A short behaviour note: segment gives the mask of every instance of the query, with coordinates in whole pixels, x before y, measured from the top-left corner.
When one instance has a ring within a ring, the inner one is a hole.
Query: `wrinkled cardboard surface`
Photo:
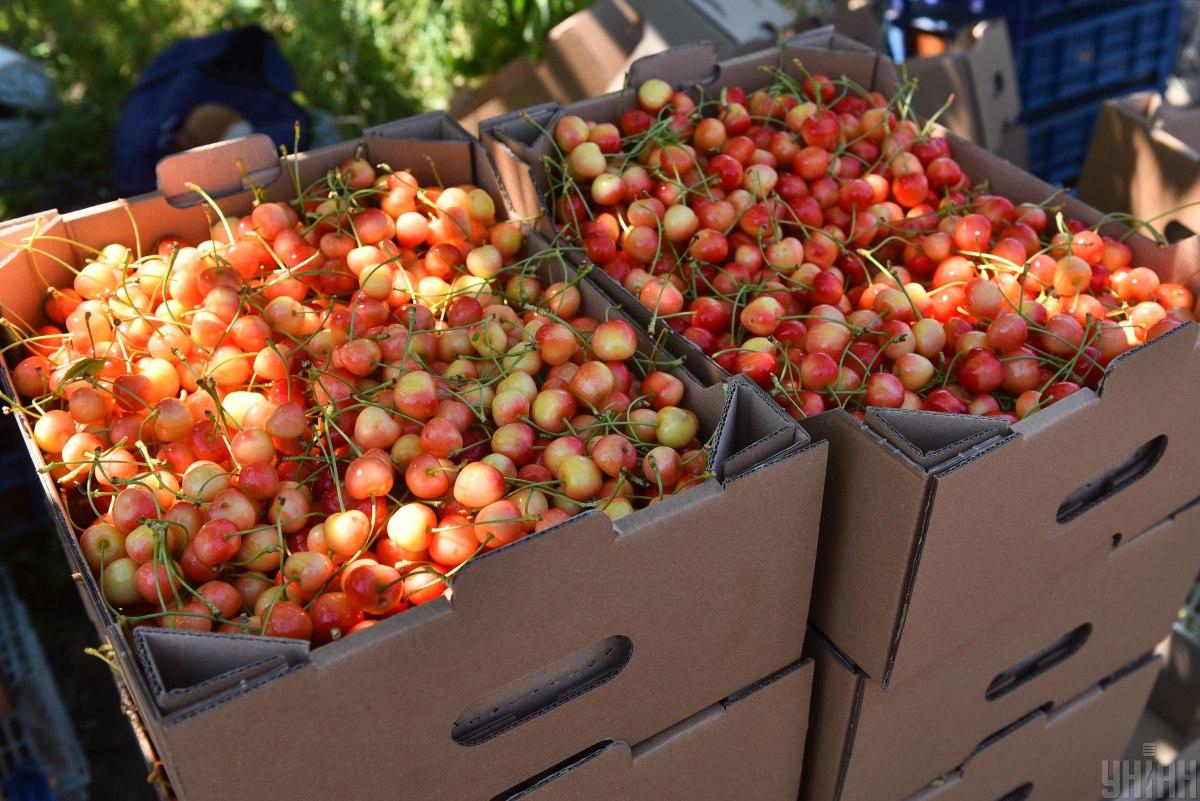
[[[1195,575],[1195,565],[1178,555],[1200,551],[1200,500],[1146,530],[1129,534],[1114,548],[1112,542],[1098,542],[1077,565],[1049,577],[1026,595],[1010,617],[992,624],[984,633],[940,659],[900,687],[885,689],[830,649],[820,658],[806,768],[806,801],[883,798],[894,788],[897,794],[916,791],[927,779],[949,772],[963,759],[965,749],[1030,711],[1051,703],[1056,709],[1099,679],[1154,648],[1169,628]],[[1026,667],[1012,688],[1001,694],[997,679],[1018,665]],[[852,693],[846,679],[832,679],[827,673],[855,676]]]
[[[630,801],[719,801],[735,798],[753,798],[757,801],[794,801],[797,793],[814,668],[811,659],[768,678],[765,682],[724,700],[633,746],[621,741],[598,743],[596,748],[513,792],[499,794],[493,801],[592,801],[596,799],[618,799]]]
[[[675,369],[706,431],[716,430],[711,481],[613,524],[600,512],[591,512],[476,559],[460,572],[451,594],[302,657],[290,643],[256,642],[267,652],[239,655],[247,640],[231,635],[155,631],[136,655],[108,613],[48,479],[43,477],[68,559],[81,575],[81,591],[92,620],[110,643],[175,789],[184,801],[212,801],[257,792],[314,800],[341,796],[427,798],[453,787],[454,798],[486,798],[607,737],[635,744],[800,657],[812,572],[827,446],[811,440],[749,381],[704,390],[685,370]],[[275,199],[290,195],[293,169],[305,185],[362,146],[370,160],[412,170],[421,180],[496,186],[485,154],[455,124],[439,114],[370,129],[361,142],[348,142],[288,159],[266,194]],[[145,248],[168,232],[202,239],[209,223],[200,207],[177,208],[154,194],[62,216],[51,213],[5,230],[9,242],[35,230],[97,246],[114,241]],[[7,316],[38,324],[45,284],[68,284],[67,269],[47,256],[0,250],[0,302]],[[509,729],[499,709],[484,723],[493,736],[472,747],[455,743],[451,729],[484,699],[505,688],[519,691],[512,708],[540,713]],[[187,168],[193,153],[173,157],[168,170],[226,195],[217,202],[228,213],[244,213],[250,194]],[[633,643],[628,660],[618,671],[595,672],[601,649],[617,635]],[[301,724],[321,733],[323,747],[298,750],[286,733]],[[610,313],[613,301],[585,282],[584,309],[598,316]],[[41,241],[71,263],[83,257],[62,243]],[[540,683],[547,664],[571,693]],[[247,154],[245,141],[228,143],[221,152],[232,159]],[[43,464],[23,419],[20,423],[35,465]]]

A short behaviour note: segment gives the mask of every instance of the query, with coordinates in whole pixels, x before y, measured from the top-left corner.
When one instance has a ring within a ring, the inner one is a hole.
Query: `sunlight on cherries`
[[[528,256],[521,226],[497,220],[495,200],[480,188],[421,186],[413,176],[355,156],[290,202],[258,202],[249,215],[215,219],[207,241],[161,240],[149,254],[109,244],[74,269],[73,285],[50,290],[44,307],[49,323],[34,331],[18,330],[12,408],[27,414],[49,470],[79,528],[79,546],[107,602],[125,624],[289,637],[325,644],[443,595],[462,566],[476,556],[594,509],[618,519],[696,485],[708,476],[698,417],[685,406],[683,381],[641,351],[634,326],[620,317],[600,319],[585,315],[578,280],[546,282],[545,258],[563,264],[555,251]],[[35,236],[26,245],[32,259],[46,256]]]
[[[903,85],[893,98],[818,73],[796,80],[776,69],[771,86],[749,93],[733,86],[700,101],[656,78],[643,83],[616,122],[561,115],[550,132],[556,152],[549,159],[552,213],[562,236],[665,323],[731,374],[743,373],[765,388],[798,420],[841,406],[860,417],[868,406],[998,416],[1013,422],[1100,380],[1113,358],[1200,315],[1192,290],[1137,264],[1128,244],[1061,215],[1052,197],[1042,204],[1013,202],[967,177],[947,142],[900,112],[908,108],[913,85]]]

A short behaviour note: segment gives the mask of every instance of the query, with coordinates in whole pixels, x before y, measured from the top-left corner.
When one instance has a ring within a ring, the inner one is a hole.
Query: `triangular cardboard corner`
[[[870,408],[864,421],[868,427],[885,438],[911,460],[927,470],[934,468],[972,448],[1009,432],[1009,426],[1004,420],[972,415],[963,415],[914,410]]]
[[[253,637],[152,628],[137,628],[133,634],[136,656],[146,675],[155,701],[162,712],[170,712],[208,698],[268,672],[282,671],[308,661],[310,645],[307,641],[268,637]]]

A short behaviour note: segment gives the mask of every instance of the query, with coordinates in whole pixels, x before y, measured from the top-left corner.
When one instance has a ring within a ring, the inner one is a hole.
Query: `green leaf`
[[[105,360],[99,358],[92,357],[82,359],[71,366],[64,375],[60,383],[60,387],[65,387],[75,380],[83,378],[93,378],[105,364]]]

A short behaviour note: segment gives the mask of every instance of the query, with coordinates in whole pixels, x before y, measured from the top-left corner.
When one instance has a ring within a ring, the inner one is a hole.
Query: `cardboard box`
[[[904,64],[904,70],[919,81],[912,108],[927,118],[934,117],[949,130],[998,154],[1017,165],[1024,165],[1023,139],[1017,122],[1021,107],[1019,90],[1007,26],[1003,19],[982,20],[961,30],[946,55],[909,59]]]
[[[1094,801],[1102,791],[1104,798],[1118,798],[1128,764],[1118,761],[1138,720],[1161,659],[1147,654],[1076,698],[1048,709],[1038,709],[980,743],[957,769],[904,801]]]
[[[1194,575],[1194,564],[1179,555],[1200,551],[1200,498],[1143,532],[1127,532],[1120,544],[1098,542],[1078,564],[1052,577],[1010,617],[935,662],[903,686],[885,689],[837,650],[837,644],[810,635],[810,651],[819,659],[802,801],[827,801],[898,798],[920,789],[931,778],[951,772],[973,746],[1033,709],[1060,707],[1121,666],[1154,649],[1169,627]]]
[[[1085,389],[1011,426],[990,418],[878,409],[861,421],[838,409],[804,421],[809,432],[832,443],[811,621],[883,687],[901,684],[1009,617],[1051,580],[1115,534],[1142,531],[1196,496],[1200,449],[1200,328],[1190,323],[1115,360],[1097,391]],[[756,89],[768,80],[759,67],[801,60],[810,71],[843,76],[888,94],[897,82],[892,62],[859,44],[825,31],[788,40],[781,48],[714,64],[712,51],[701,46],[676,49],[633,65],[630,85],[655,75],[681,86],[703,85],[710,93],[730,84]],[[549,184],[543,159],[551,145],[539,130],[552,128],[557,114],[576,113],[595,120],[614,119],[632,98],[616,93],[564,107],[538,106],[527,120],[512,116],[484,125],[485,138],[512,202],[522,216],[539,217],[542,230],[555,235],[545,212]],[[941,129],[934,129],[951,140],[956,159],[971,178],[1016,201],[1043,202],[1060,192],[985,150]],[[1136,263],[1153,268],[1163,280],[1187,282],[1200,290],[1200,241],[1189,240],[1167,249],[1135,234],[1127,239]],[[670,345],[705,380],[718,384],[726,374],[684,338],[670,335]],[[624,288],[599,271],[596,280],[642,323],[650,324],[651,313]],[[1099,212],[1059,193],[1064,213],[1090,223],[1101,220]]]
[[[253,793],[284,793],[296,799],[363,798],[404,790],[404,797],[486,798],[607,737],[635,744],[800,657],[816,546],[817,517],[827,446],[815,443],[748,381],[704,389],[685,369],[672,368],[686,385],[688,402],[715,437],[710,464],[715,476],[683,494],[613,523],[596,510],[484,555],[463,567],[448,595],[316,650],[299,641],[142,628],[127,638],[104,604],[70,530],[67,511],[45,473],[41,477],[71,568],[79,572],[85,606],[115,654],[172,784],[184,801],[206,801]],[[6,316],[38,324],[44,287],[68,282],[66,266],[82,257],[66,242],[148,244],[168,233],[201,239],[210,225],[185,181],[199,181],[232,214],[244,213],[250,202],[237,161],[276,199],[291,195],[293,168],[305,186],[361,147],[372,161],[411,169],[421,181],[472,182],[499,193],[484,151],[448,118],[434,113],[368,130],[362,138],[278,162],[264,138],[250,137],[173,156],[159,165],[161,192],[5,229],[4,241],[17,242],[39,224],[45,256],[17,249],[0,260],[0,299]],[[593,316],[621,313],[586,280],[580,286],[585,311]],[[297,759],[296,740],[282,732],[320,732],[321,744]],[[572,267],[551,256],[540,267],[560,278],[572,278]],[[24,418],[20,425],[35,466],[44,466]],[[657,348],[643,335],[643,354]]]
[[[1149,220],[1173,242],[1200,232],[1200,109],[1177,109],[1166,105],[1159,94],[1142,92],[1104,102],[1078,185],[1079,198],[1103,211],[1130,214],[1139,219]]]
[[[484,119],[546,101],[570,102],[621,89],[627,69],[637,59],[676,46],[700,40],[711,42],[723,57],[765,46],[796,24],[795,15],[775,0],[602,0],[568,18],[549,31],[541,64],[522,57],[509,62],[478,90],[461,92],[452,99],[449,112],[473,132]]]
[[[601,798],[628,801],[721,801],[739,797],[765,801],[794,801],[797,794],[814,669],[811,659],[794,665],[707,708],[637,744],[606,739],[498,796],[493,801],[593,801]]]

